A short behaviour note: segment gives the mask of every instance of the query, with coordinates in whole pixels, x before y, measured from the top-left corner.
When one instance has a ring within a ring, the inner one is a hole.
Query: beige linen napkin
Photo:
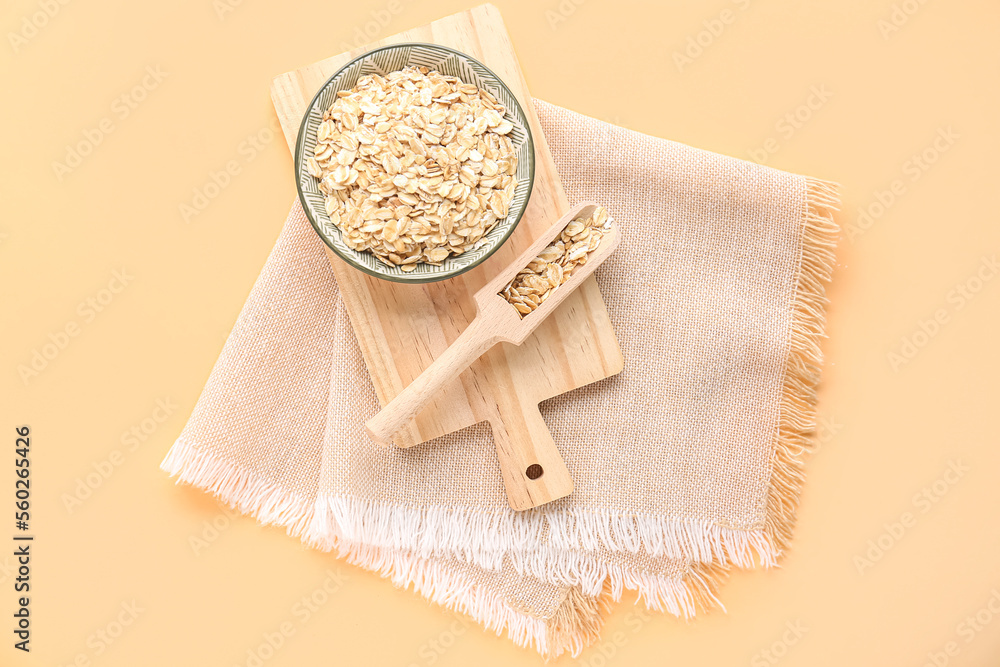
[[[829,277],[836,229],[830,216],[837,198],[828,184],[631,132],[538,101],[535,105],[570,201],[590,199],[604,203],[623,229],[623,245],[597,275],[627,362],[622,374],[544,403],[542,411],[576,483],[571,497],[521,514],[508,509],[488,428],[476,426],[409,450],[379,449],[366,440],[361,424],[379,407],[321,245],[296,205],[187,426],[162,467],[265,522],[285,525],[292,534],[415,589],[547,654],[579,649],[597,636],[602,608],[625,589],[637,589],[649,607],[685,616],[716,603],[715,592],[729,565],[774,564],[789,539],[802,473],[802,457],[812,437],[824,297],[821,283]]]

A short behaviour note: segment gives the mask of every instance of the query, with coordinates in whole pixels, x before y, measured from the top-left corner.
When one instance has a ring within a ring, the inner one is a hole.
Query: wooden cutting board
[[[529,119],[536,151],[535,183],[527,209],[512,236],[491,258],[473,270],[449,280],[421,285],[408,285],[378,280],[350,267],[328,248],[327,252],[376,391],[383,406],[445,350],[475,316],[474,292],[516,257],[569,208],[507,31],[497,8],[488,3],[273,78],[271,96],[287,142],[293,152],[301,120],[315,92],[349,60],[377,46],[403,42],[432,42],[454,48],[473,56],[493,70],[511,88]],[[403,446],[415,445],[484,421],[490,421],[499,448],[524,440],[543,450],[552,440],[538,410],[539,402],[621,372],[623,358],[595,279],[591,277],[520,346],[498,345],[440,393],[396,441]],[[509,498],[516,510],[533,506],[529,498]]]

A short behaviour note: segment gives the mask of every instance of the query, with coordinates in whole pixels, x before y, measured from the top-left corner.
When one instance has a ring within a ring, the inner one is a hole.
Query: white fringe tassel
[[[508,555],[516,570],[542,580],[579,587],[585,595],[597,596],[605,591],[615,603],[620,600],[625,590],[635,590],[649,609],[688,619],[707,607],[726,609],[714,594],[718,583],[701,574],[697,568],[689,567],[674,577],[642,571],[608,562],[592,554],[543,548],[525,552],[513,552]],[[726,573],[726,568],[717,568],[719,573],[713,575],[716,579]]]
[[[315,505],[308,500],[263,480],[252,473],[241,469],[229,462],[214,457],[209,453],[198,449],[190,443],[178,440],[161,463],[160,468],[172,476],[176,476],[178,483],[187,483],[212,493],[226,504],[244,514],[250,515],[265,525],[277,525],[285,527],[289,535],[302,538],[310,524]]]
[[[710,522],[621,515],[588,511],[508,512],[488,512],[436,506],[406,507],[349,497],[320,494],[307,539],[321,546],[332,526],[348,540],[385,548],[410,550],[422,556],[445,554],[457,556],[484,568],[499,569],[507,552],[535,552],[539,544],[546,544],[556,551],[593,551],[602,548],[612,551],[637,553],[641,551],[653,557],[689,559],[697,563],[752,568],[758,565],[773,568],[781,554],[765,529],[745,530],[724,528]]]
[[[405,552],[387,550],[350,542],[340,542],[335,549],[336,554],[350,563],[378,573],[389,579],[398,587],[405,589],[412,585],[415,592],[449,609],[468,615],[481,625],[499,635],[506,631],[510,639],[520,646],[535,649],[541,653],[553,657],[568,649],[575,656],[583,649],[583,644],[567,646],[549,646],[546,621],[514,610],[494,593],[473,585],[447,568],[441,561],[421,558]]]
[[[585,647],[582,639],[574,639],[568,644],[549,646],[547,621],[517,611],[505,604],[502,598],[488,591],[472,586],[440,562],[405,553],[352,542],[334,534],[324,509],[328,503],[313,504],[296,495],[260,479],[253,473],[196,448],[191,443],[178,440],[159,467],[181,482],[187,483],[209,492],[228,505],[266,525],[286,526],[288,533],[325,550],[332,550],[349,562],[380,574],[402,589],[412,584],[415,591],[436,603],[468,615],[486,628],[500,635],[504,630],[515,643],[553,657],[568,649],[576,655]],[[320,536],[314,531],[323,526],[325,532]]]
[[[597,557],[578,550],[561,550],[551,544],[540,548],[523,524],[505,524],[501,519],[507,517],[483,513],[481,522],[465,522],[462,527],[476,537],[472,547],[450,552],[426,539],[426,533],[454,536],[445,513],[431,508],[415,515],[407,508],[396,508],[404,519],[395,522],[385,506],[322,496],[314,503],[260,479],[254,474],[183,441],[177,441],[160,467],[180,481],[210,492],[225,503],[267,525],[280,525],[312,547],[333,552],[353,564],[379,573],[403,589],[412,584],[417,592],[437,603],[469,615],[485,627],[500,634],[505,628],[513,641],[546,654],[570,649],[574,655],[583,649],[583,643],[567,647],[547,645],[546,622],[513,610],[494,594],[474,587],[448,569],[444,562],[453,557],[462,557],[489,569],[499,569],[503,562],[504,552],[483,550],[498,546],[483,533],[494,533],[503,526],[521,547],[507,553],[517,571],[560,585],[579,586],[583,594],[593,597],[608,595],[617,602],[625,590],[636,590],[648,608],[687,618],[694,615],[699,607],[722,606],[714,594],[714,582],[692,570],[675,579],[637,571],[600,561]],[[418,554],[404,538],[421,534],[420,544],[427,552]],[[528,525],[536,529],[545,527],[537,513]],[[387,544],[371,544],[364,539],[380,535]],[[356,530],[369,521],[381,530]],[[353,532],[344,531],[341,521],[347,519]],[[362,517],[350,512],[350,508],[360,509]],[[420,533],[423,518],[431,519]]]

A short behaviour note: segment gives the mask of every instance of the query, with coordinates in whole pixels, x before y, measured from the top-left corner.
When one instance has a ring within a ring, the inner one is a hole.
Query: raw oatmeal
[[[570,222],[561,233],[558,239],[549,245],[517,275],[500,293],[523,317],[537,308],[551,295],[553,291],[568,280],[576,267],[586,264],[589,256],[599,245],[612,224],[604,207],[596,207],[589,217],[579,217]]]
[[[504,109],[489,92],[427,68],[408,67],[387,75],[364,75],[352,90],[338,92],[338,99],[328,108],[318,129],[314,156],[307,160],[309,172],[318,180],[331,221],[342,230],[344,242],[355,251],[371,251],[381,260],[411,272],[419,262],[437,265],[484,242],[483,238],[507,213],[516,185],[517,157],[509,134],[513,128]]]

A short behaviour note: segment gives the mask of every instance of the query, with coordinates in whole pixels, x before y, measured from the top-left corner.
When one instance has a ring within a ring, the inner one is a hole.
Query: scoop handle
[[[457,339],[430,365],[375,415],[366,422],[366,429],[372,440],[381,445],[391,445],[393,436],[406,426],[434,397],[446,384],[455,379],[476,360],[500,340],[496,331],[491,328],[488,315],[481,310]]]

